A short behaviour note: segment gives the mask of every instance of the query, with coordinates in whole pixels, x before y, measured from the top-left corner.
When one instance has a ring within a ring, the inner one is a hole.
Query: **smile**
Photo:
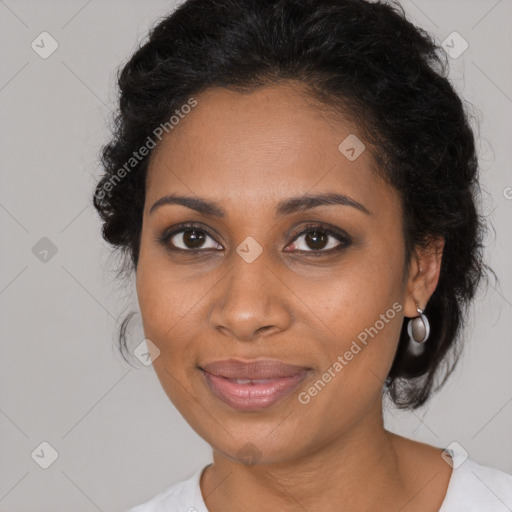
[[[211,373],[203,369],[201,369],[206,385],[213,395],[219,399],[224,403],[239,411],[256,411],[267,408],[288,396],[296,390],[309,374],[311,370],[304,368],[299,368],[291,375],[260,379],[240,378],[231,378]]]

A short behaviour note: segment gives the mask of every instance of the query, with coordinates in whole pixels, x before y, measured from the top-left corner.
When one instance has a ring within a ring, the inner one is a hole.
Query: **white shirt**
[[[453,460],[453,468],[446,495],[439,512],[512,512],[512,475],[491,467],[482,465],[465,456],[462,452],[449,450]],[[209,512],[204,502],[200,487],[200,478],[203,472],[210,464],[200,468],[189,478],[174,484],[148,501],[126,511],[127,512]]]

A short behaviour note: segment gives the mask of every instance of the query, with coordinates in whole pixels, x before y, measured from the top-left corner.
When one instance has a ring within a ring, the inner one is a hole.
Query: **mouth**
[[[273,360],[255,360],[247,362],[232,359],[205,364],[199,368],[202,372],[207,387],[213,394],[224,403],[239,411],[258,411],[269,407],[293,393],[311,372],[311,368],[287,364],[281,361]]]

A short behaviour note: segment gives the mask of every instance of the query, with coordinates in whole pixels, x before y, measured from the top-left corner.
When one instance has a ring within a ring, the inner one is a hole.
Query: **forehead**
[[[366,147],[355,160],[350,160],[344,152],[347,146],[366,142],[356,125],[328,111],[328,107],[319,103],[294,85],[276,85],[258,89],[249,93],[241,93],[221,88],[210,89],[196,96],[197,104],[179,123],[174,129],[164,136],[152,155],[148,171],[147,186],[147,209],[163,194],[178,193],[211,198],[224,203],[226,211],[242,202],[246,205],[274,204],[286,196],[317,192],[338,192],[346,194],[363,203],[389,202],[393,193],[376,174],[374,160],[366,143]],[[356,151],[360,152],[363,146],[355,146]]]

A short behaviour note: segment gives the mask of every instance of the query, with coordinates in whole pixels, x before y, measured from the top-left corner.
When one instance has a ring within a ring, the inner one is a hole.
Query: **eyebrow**
[[[365,206],[353,199],[345,195],[337,193],[326,193],[314,195],[310,194],[289,198],[278,203],[275,215],[279,217],[325,205],[341,205],[353,207],[368,215],[372,214]],[[152,206],[149,213],[151,214],[158,208],[164,205],[175,204],[181,205],[208,216],[213,216],[221,218],[226,217],[226,212],[216,202],[200,198],[188,196],[170,195],[166,195],[155,202]]]

